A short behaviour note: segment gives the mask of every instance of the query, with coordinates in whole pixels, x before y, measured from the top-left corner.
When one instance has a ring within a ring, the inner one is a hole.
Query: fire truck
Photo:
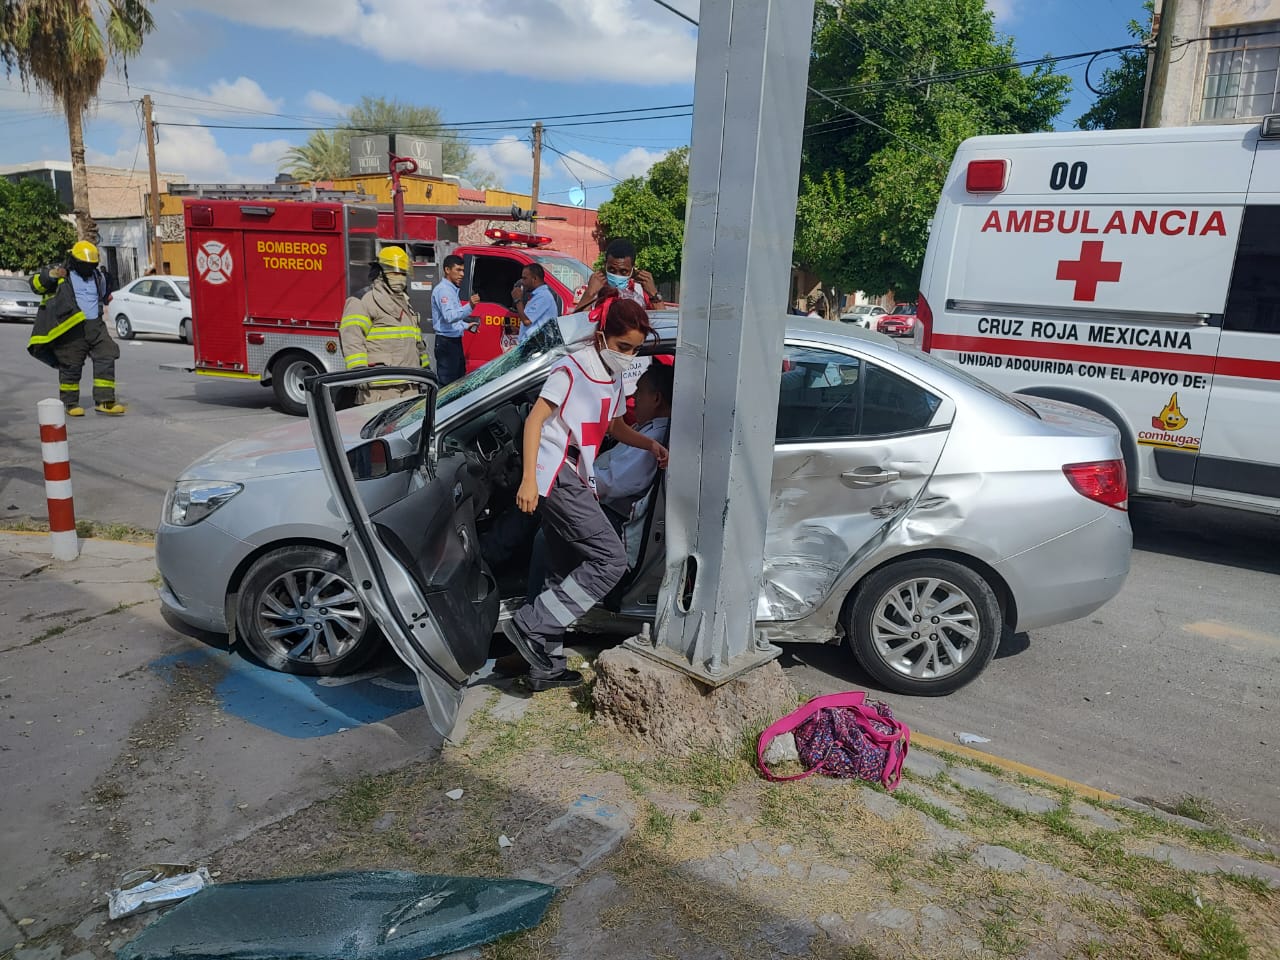
[[[367,287],[379,249],[392,244],[404,246],[411,258],[409,299],[423,319],[424,340],[433,347],[430,297],[445,256],[459,254],[466,265],[460,296],[481,295],[472,315],[478,331],[463,338],[468,373],[502,353],[517,337],[511,294],[524,265],[536,262],[544,266],[547,282],[562,312],[570,310],[590,276],[590,268],[572,256],[545,249],[551,239],[496,227],[485,232],[492,245],[459,245],[457,227],[477,220],[512,221],[530,218],[520,209],[479,206],[446,206],[406,209],[404,233],[397,240],[392,212],[346,194],[318,194],[316,199],[298,199],[296,193],[272,198],[269,188],[244,189],[237,198],[203,188],[183,200],[189,275],[192,289],[194,365],[181,367],[200,376],[257,381],[272,387],[278,407],[293,416],[306,414],[303,380],[320,372],[345,370],[338,330],[346,299]]]

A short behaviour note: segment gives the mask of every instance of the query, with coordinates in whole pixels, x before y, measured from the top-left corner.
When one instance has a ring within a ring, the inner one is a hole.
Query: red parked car
[[[916,303],[902,303],[897,305],[891,313],[878,319],[877,328],[878,332],[894,337],[913,337],[918,322],[917,307]]]

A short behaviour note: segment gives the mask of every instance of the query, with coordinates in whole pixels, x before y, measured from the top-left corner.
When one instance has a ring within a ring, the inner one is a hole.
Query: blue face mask
[[[606,273],[608,283],[613,287],[620,290],[626,286],[631,278],[629,275],[610,273]]]

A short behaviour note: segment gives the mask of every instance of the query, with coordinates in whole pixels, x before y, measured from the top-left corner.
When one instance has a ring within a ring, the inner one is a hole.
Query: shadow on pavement
[[[1245,511],[1201,505],[1192,506],[1138,499],[1130,504],[1130,518],[1134,536],[1134,549],[1271,574],[1280,573],[1280,552],[1275,549],[1280,537],[1280,518]]]

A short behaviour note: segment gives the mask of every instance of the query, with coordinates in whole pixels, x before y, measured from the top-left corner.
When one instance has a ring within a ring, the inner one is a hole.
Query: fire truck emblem
[[[1188,420],[1179,409],[1176,391],[1171,397],[1168,403],[1157,416],[1153,417],[1151,422],[1154,429],[1175,432],[1179,431],[1187,426]]]
[[[196,263],[200,278],[211,284],[220,284],[228,281],[232,271],[233,263],[231,255],[224,244],[218,241],[211,240],[204,243],[197,252]]]

